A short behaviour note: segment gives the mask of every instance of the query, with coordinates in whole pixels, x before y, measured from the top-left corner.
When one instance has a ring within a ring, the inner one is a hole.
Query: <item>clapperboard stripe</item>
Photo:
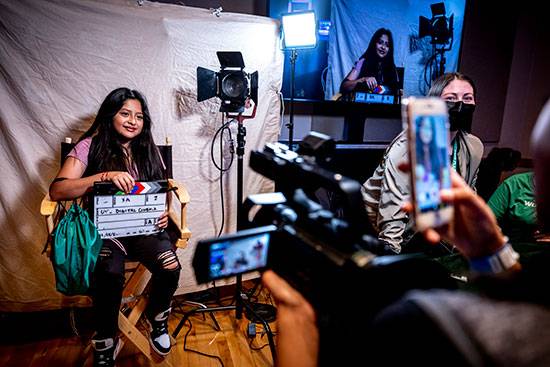
[[[166,192],[168,191],[168,182],[164,180],[159,181],[137,182],[136,183],[130,194],[140,194]],[[94,182],[94,195],[127,195],[119,190],[113,183],[109,182]],[[143,190],[147,189],[147,191]]]
[[[131,194],[141,194],[156,193],[161,191],[162,189],[161,185],[156,182],[152,181],[153,182],[137,182],[131,192]]]

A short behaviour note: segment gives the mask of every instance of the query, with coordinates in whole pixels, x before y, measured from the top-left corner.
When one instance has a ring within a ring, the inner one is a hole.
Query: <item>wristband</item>
[[[507,237],[505,245],[492,255],[484,257],[474,258],[470,260],[471,269],[476,272],[481,273],[498,273],[510,269],[518,263],[519,255],[508,242]]]

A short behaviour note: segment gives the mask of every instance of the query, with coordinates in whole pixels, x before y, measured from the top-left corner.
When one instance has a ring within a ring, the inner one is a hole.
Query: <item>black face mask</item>
[[[447,104],[449,116],[450,128],[451,131],[455,131],[460,130],[468,132],[471,130],[472,119],[475,108],[475,104],[467,104],[461,101],[457,102],[446,102]]]

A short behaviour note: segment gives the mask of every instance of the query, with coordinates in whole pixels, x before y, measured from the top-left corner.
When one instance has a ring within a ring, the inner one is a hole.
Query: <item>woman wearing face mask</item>
[[[385,251],[389,253],[397,253],[415,251],[406,245],[414,234],[412,230],[408,215],[401,208],[403,203],[410,200],[410,186],[408,174],[398,170],[398,164],[407,161],[407,138],[405,132],[401,132],[388,147],[381,162],[372,176],[363,184],[363,198],[371,223],[378,232],[378,237],[385,245]],[[478,169],[483,153],[483,145],[479,138],[469,133],[475,108],[475,98],[476,92],[474,82],[468,77],[460,73],[447,73],[438,78],[432,85],[427,96],[438,96],[445,100],[448,106],[450,123],[452,151],[450,157],[451,165],[464,179],[470,187],[475,188]]]
[[[399,80],[394,61],[394,47],[392,34],[390,30],[384,28],[380,28],[375,32],[370,41],[367,49],[341,83],[340,90],[342,94],[354,91],[361,91],[388,94],[394,93],[398,88]]]

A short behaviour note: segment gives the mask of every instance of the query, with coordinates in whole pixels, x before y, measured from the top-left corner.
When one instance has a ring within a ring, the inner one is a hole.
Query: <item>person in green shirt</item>
[[[489,199],[488,205],[494,213],[503,232],[512,241],[533,241],[537,226],[534,180],[533,172],[526,172],[511,176],[502,182]]]

